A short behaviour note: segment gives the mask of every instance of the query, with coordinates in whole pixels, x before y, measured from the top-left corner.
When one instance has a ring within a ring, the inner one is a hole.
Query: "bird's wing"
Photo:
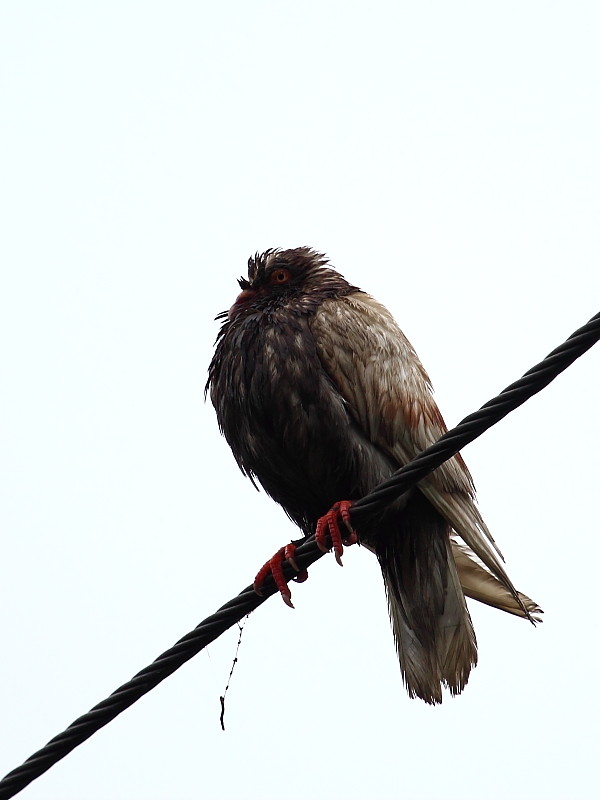
[[[448,429],[433,398],[430,381],[414,350],[387,309],[364,292],[356,292],[341,298],[326,299],[310,321],[321,363],[347,404],[354,417],[371,441],[388,453],[402,466],[438,439]],[[457,454],[419,483],[419,488],[482,562],[516,599],[517,593],[505,571],[502,557],[474,502],[474,485],[464,461]]]

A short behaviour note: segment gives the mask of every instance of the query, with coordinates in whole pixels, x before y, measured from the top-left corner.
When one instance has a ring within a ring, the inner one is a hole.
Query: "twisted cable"
[[[277,590],[270,577],[264,584],[262,596],[258,596],[251,585],[207,618],[149,665],[74,722],[0,781],[0,800],[8,800],[166,678],[245,616],[253,611]],[[600,339],[600,312],[517,381],[509,386],[474,413],[468,416],[386,481],[353,505],[351,512],[354,521],[375,513],[403,493],[457,452],[546,386]],[[296,549],[295,558],[300,570],[304,570],[323,555],[312,535]],[[288,581],[297,573],[286,563],[283,573]]]

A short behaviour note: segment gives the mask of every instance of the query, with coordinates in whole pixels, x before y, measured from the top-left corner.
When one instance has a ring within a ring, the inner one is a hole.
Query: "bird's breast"
[[[391,469],[387,461],[379,465],[373,477],[372,462],[384,459],[366,440],[353,421],[346,402],[323,369],[307,319],[300,315],[282,320],[278,315],[255,315],[226,324],[210,368],[211,398],[216,409],[220,426],[240,466],[245,473],[257,477],[267,492],[283,505],[290,516],[303,528],[309,527],[337,500],[358,497],[368,483],[379,479],[381,471],[389,474]]]

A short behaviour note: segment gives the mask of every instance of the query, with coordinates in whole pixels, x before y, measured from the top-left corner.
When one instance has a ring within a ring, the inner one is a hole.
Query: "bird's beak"
[[[244,289],[238,296],[228,312],[228,316],[229,320],[233,320],[245,306],[252,302],[257,293],[255,289]]]

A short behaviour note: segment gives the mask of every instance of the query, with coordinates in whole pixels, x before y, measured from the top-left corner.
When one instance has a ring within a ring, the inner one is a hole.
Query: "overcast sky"
[[[503,1],[243,2],[3,2],[0,7],[0,216],[0,528],[2,539],[0,598],[0,775],[8,772],[248,584],[267,556],[297,533],[282,511],[240,474],[202,392],[218,326],[213,316],[233,303],[249,254],[268,247],[310,245],[327,252],[341,273],[389,306],[430,372],[446,422],[453,425],[522,374],[600,309],[600,9],[597,2]],[[600,521],[598,490],[600,347],[595,347],[547,389],[463,451],[476,480],[481,510],[505,556],[512,581],[545,608],[541,627],[471,603],[481,659],[463,695],[434,708],[407,697],[400,678],[377,561],[365,550],[350,548],[342,571],[330,557],[313,566],[309,582],[294,588],[295,612],[273,597],[248,620],[227,703],[226,733],[219,726],[219,702],[239,636],[235,628],[26,789],[21,796],[46,800],[307,799],[518,800],[591,798],[597,790],[599,660],[597,602]]]

